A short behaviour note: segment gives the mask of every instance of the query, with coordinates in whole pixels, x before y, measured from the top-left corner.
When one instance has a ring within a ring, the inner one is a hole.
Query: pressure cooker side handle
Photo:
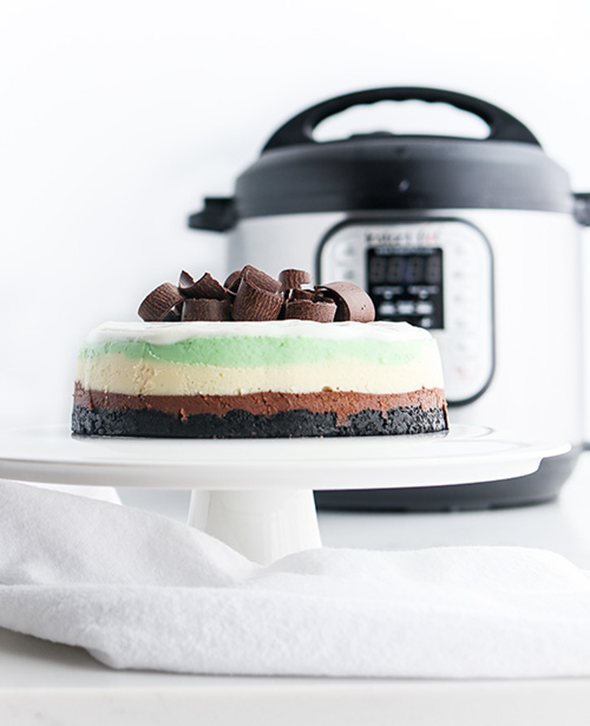
[[[388,87],[355,92],[330,99],[309,108],[297,115],[277,130],[265,145],[263,152],[280,147],[302,144],[316,143],[313,137],[313,131],[318,124],[329,117],[356,105],[363,105],[389,100],[395,101],[420,100],[431,103],[442,102],[478,116],[490,127],[490,133],[487,139],[506,141],[514,141],[540,145],[534,135],[519,121],[508,113],[492,104],[471,96],[441,89],[418,87]]]
[[[590,227],[590,193],[574,193],[574,217],[579,224],[583,226]]]
[[[202,210],[189,216],[188,224],[189,228],[215,232],[224,232],[233,228],[236,224],[237,218],[233,197],[206,197],[204,200],[204,206]]]

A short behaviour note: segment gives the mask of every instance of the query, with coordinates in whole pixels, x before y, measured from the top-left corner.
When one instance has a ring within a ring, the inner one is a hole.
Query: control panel
[[[493,270],[491,247],[482,233],[474,226],[461,220],[449,219],[433,220],[372,223],[353,219],[335,227],[323,238],[318,257],[318,277],[321,282],[348,280],[366,289],[374,301],[377,320],[404,321],[429,329],[438,342],[443,363],[447,399],[450,404],[466,403],[481,394],[491,379],[494,365]]]

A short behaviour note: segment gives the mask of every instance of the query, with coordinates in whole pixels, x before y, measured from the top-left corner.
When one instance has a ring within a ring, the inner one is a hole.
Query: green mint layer
[[[167,345],[158,345],[144,342],[126,341],[115,341],[85,344],[80,351],[80,357],[91,358],[108,354],[122,354],[132,359],[144,359],[183,364],[194,364],[230,367],[249,367],[274,365],[315,363],[345,357],[387,365],[411,363],[436,343],[431,339],[391,342],[370,339],[334,340],[294,337],[218,337],[194,338]]]

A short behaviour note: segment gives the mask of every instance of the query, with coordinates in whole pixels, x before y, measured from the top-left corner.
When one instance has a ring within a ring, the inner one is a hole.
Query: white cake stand
[[[514,478],[536,472],[542,459],[567,453],[571,445],[528,441],[484,427],[454,425],[449,433],[408,436],[320,439],[226,440],[188,440],[72,437],[65,427],[26,428],[0,433],[0,479],[42,483],[121,487],[192,489],[189,523],[219,538],[253,560],[266,564],[295,551],[321,546],[312,490],[397,488],[452,485]]]

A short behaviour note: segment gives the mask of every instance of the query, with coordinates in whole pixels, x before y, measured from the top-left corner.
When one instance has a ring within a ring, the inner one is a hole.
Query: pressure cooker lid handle
[[[316,143],[313,137],[313,131],[319,123],[329,117],[356,105],[363,105],[389,100],[395,101],[420,100],[431,103],[442,102],[478,116],[490,127],[489,140],[513,141],[540,145],[534,135],[518,120],[500,108],[472,96],[446,90],[420,87],[389,87],[355,92],[330,99],[309,108],[297,115],[277,130],[264,147],[263,152],[280,147],[302,144]]]

